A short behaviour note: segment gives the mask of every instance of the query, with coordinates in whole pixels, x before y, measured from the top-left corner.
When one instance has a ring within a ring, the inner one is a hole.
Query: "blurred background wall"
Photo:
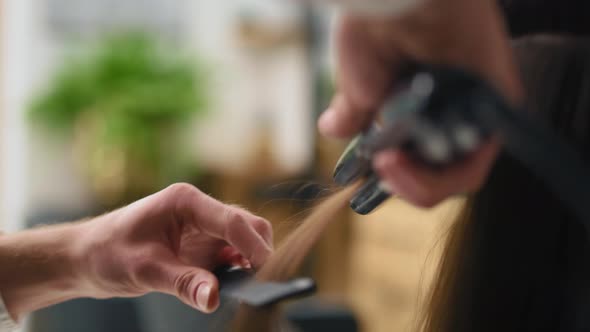
[[[272,139],[273,156],[285,174],[296,174],[310,165],[312,151],[313,133],[310,93],[307,88],[310,77],[304,46],[295,40],[268,53],[264,48],[271,48],[273,41],[269,40],[269,45],[246,45],[249,41],[240,39],[240,24],[259,23],[270,29],[276,25],[287,30],[284,34],[298,34],[299,9],[288,3],[273,3],[269,1],[238,1],[214,3],[203,1],[88,1],[40,0],[30,1],[7,2],[5,18],[7,53],[5,59],[7,70],[5,80],[11,82],[6,90],[6,108],[11,109],[5,116],[6,137],[10,137],[6,178],[16,182],[6,186],[12,189],[23,186],[22,193],[15,194],[12,210],[45,209],[49,207],[89,207],[92,203],[92,195],[70,161],[68,142],[56,140],[39,125],[33,129],[21,119],[31,98],[48,84],[52,73],[71,55],[85,52],[84,48],[97,40],[105,33],[120,29],[144,29],[185,51],[192,51],[206,62],[210,69],[211,79],[207,87],[212,99],[211,108],[216,110],[195,124],[194,150],[189,152],[198,155],[203,166],[238,173],[246,173],[262,132],[268,131]],[[26,162],[30,156],[34,156],[34,162]]]
[[[2,29],[1,68],[2,102],[0,112],[0,219],[4,230],[10,231],[97,214],[160,189],[178,180],[193,183],[217,198],[244,206],[272,221],[280,240],[331,185],[331,171],[345,144],[320,138],[314,126],[318,115],[327,105],[333,89],[329,29],[335,16],[333,10],[306,6],[297,1],[253,0],[212,1],[206,0],[3,0],[1,14]],[[455,200],[433,211],[420,211],[394,200],[371,217],[358,217],[345,210],[315,251],[305,271],[316,278],[323,298],[342,305],[359,322],[362,331],[409,331],[436,260],[435,244],[444,234],[444,221],[451,220],[461,202]],[[26,328],[31,331],[176,331],[215,330],[215,322],[225,316],[203,317],[167,296],[152,295],[139,300],[75,301],[36,313]]]

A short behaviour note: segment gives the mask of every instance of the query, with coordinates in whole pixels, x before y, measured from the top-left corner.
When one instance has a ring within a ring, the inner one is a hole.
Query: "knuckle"
[[[187,183],[177,183],[170,186],[166,189],[168,200],[173,207],[178,211],[182,213],[190,211],[192,206],[200,199],[202,193],[199,189],[192,185]]]
[[[229,208],[226,211],[226,219],[227,225],[231,228],[241,229],[247,225],[246,219],[237,211],[235,209]]]
[[[257,217],[252,221],[252,225],[258,233],[266,235],[272,234],[272,226],[270,222],[263,218]]]
[[[200,192],[196,187],[190,184],[186,183],[177,183],[168,187],[167,190],[171,195],[178,197],[189,196],[193,196],[199,194]]]
[[[225,211],[224,219],[226,224],[225,231],[226,238],[230,240],[234,238],[234,235],[239,235],[249,226],[246,220],[239,212],[232,208],[228,207]]]

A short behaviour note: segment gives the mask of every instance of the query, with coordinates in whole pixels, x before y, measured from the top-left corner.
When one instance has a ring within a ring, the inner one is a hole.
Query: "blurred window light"
[[[189,0],[56,0],[45,0],[45,5],[49,27],[53,33],[63,37],[77,36],[82,37],[91,36],[118,29],[138,29],[167,35],[173,37],[178,37],[186,30],[184,25],[186,9],[189,4]]]

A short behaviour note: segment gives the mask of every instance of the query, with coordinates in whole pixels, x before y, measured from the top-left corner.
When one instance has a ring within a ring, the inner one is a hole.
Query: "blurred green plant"
[[[195,168],[187,165],[185,146],[180,138],[183,127],[195,116],[203,113],[207,107],[206,74],[203,66],[190,57],[181,55],[178,49],[166,47],[153,37],[140,33],[127,33],[108,37],[89,53],[69,60],[59,69],[51,80],[48,89],[34,100],[30,109],[30,119],[36,124],[41,124],[59,133],[67,133],[73,135],[78,163],[82,164],[103,201],[108,204],[116,204],[120,201],[134,199],[150,192],[189,173],[194,173]]]

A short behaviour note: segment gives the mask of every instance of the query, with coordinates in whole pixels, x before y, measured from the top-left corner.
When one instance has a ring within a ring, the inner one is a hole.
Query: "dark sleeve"
[[[498,0],[501,6],[507,19],[511,34],[516,37],[528,34],[553,33],[577,35],[590,36],[590,0]]]

